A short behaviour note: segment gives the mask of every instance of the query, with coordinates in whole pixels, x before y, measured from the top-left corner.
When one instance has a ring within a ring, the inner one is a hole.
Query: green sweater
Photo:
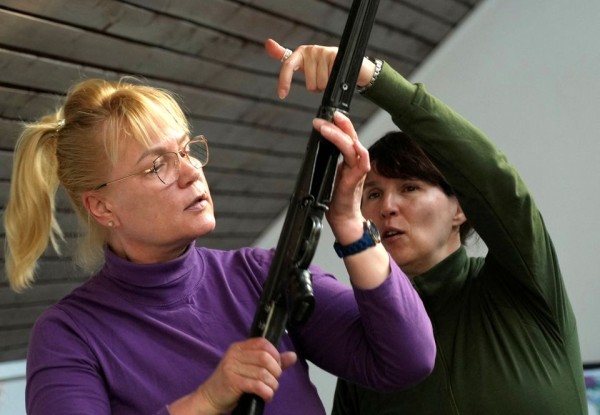
[[[418,141],[452,186],[467,217],[489,249],[485,258],[470,258],[463,247],[425,273],[414,278],[413,282],[423,301],[432,322],[437,344],[437,357],[433,373],[421,383],[407,390],[394,393],[378,393],[339,380],[332,414],[399,415],[578,415],[587,413],[587,408],[576,322],[564,285],[555,251],[540,213],[521,178],[502,153],[476,128],[426,91],[423,85],[413,85],[385,64],[376,82],[365,95],[390,114],[397,126]]]

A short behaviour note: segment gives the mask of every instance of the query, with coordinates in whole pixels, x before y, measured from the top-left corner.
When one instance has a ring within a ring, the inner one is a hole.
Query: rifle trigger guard
[[[310,222],[305,228],[303,239],[300,252],[295,264],[299,268],[308,268],[311,262],[317,247],[318,242],[322,228],[322,223],[319,217],[313,215],[309,216]]]

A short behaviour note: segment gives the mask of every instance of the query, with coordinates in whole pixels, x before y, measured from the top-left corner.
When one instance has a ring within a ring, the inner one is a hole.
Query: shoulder
[[[51,306],[44,311],[36,320],[31,331],[28,348],[28,359],[35,360],[43,359],[43,356],[54,355],[63,351],[67,355],[73,355],[76,350],[82,351],[82,347],[87,350],[88,338],[85,328],[81,326],[73,316],[72,309],[62,301]]]
[[[207,270],[214,273],[224,273],[230,275],[251,274],[257,279],[261,281],[265,280],[269,269],[273,259],[274,249],[268,249],[247,247],[231,250],[222,250],[200,247],[196,247],[197,254],[201,257],[201,261],[205,264]]]

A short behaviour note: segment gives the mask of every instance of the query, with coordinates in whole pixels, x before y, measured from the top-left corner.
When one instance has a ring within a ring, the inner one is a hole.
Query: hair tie
[[[58,135],[62,128],[63,128],[65,124],[65,120],[64,118],[57,121],[56,129],[55,127],[55,132],[54,136],[58,137]]]

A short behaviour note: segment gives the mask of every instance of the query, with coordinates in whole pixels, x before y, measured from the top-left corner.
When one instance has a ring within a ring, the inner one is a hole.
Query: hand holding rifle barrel
[[[307,150],[297,179],[266,283],[263,290],[250,332],[250,337],[264,337],[277,346],[288,325],[301,325],[309,319],[314,307],[314,300],[309,267],[315,252],[322,228],[322,218],[328,210],[331,201],[340,150],[359,164],[361,159],[359,151],[364,150],[359,144],[352,126],[346,116],[337,113],[348,114],[378,6],[378,0],[354,0],[344,30],[338,51],[332,48],[332,53],[337,53],[331,73],[325,68],[319,74],[316,85],[307,85],[309,90],[325,90],[307,146]],[[233,415],[263,414],[265,402],[256,395],[244,394],[234,411]],[[292,65],[295,60],[294,53],[289,49],[281,47],[273,41],[267,41],[267,50],[285,65]],[[340,130],[338,135],[331,125],[326,125],[323,120],[333,122]],[[342,136],[353,136],[353,142],[343,143]],[[287,95],[287,90],[280,88],[278,92],[281,99]],[[368,156],[363,152],[362,162],[368,165]],[[333,143],[323,137],[322,132],[327,132]],[[283,85],[287,79],[280,79],[279,86]],[[351,211],[350,214],[360,215],[360,212]],[[288,71],[289,77],[290,82],[293,71]],[[303,67],[304,71],[317,69]],[[301,49],[298,55],[307,49]]]

